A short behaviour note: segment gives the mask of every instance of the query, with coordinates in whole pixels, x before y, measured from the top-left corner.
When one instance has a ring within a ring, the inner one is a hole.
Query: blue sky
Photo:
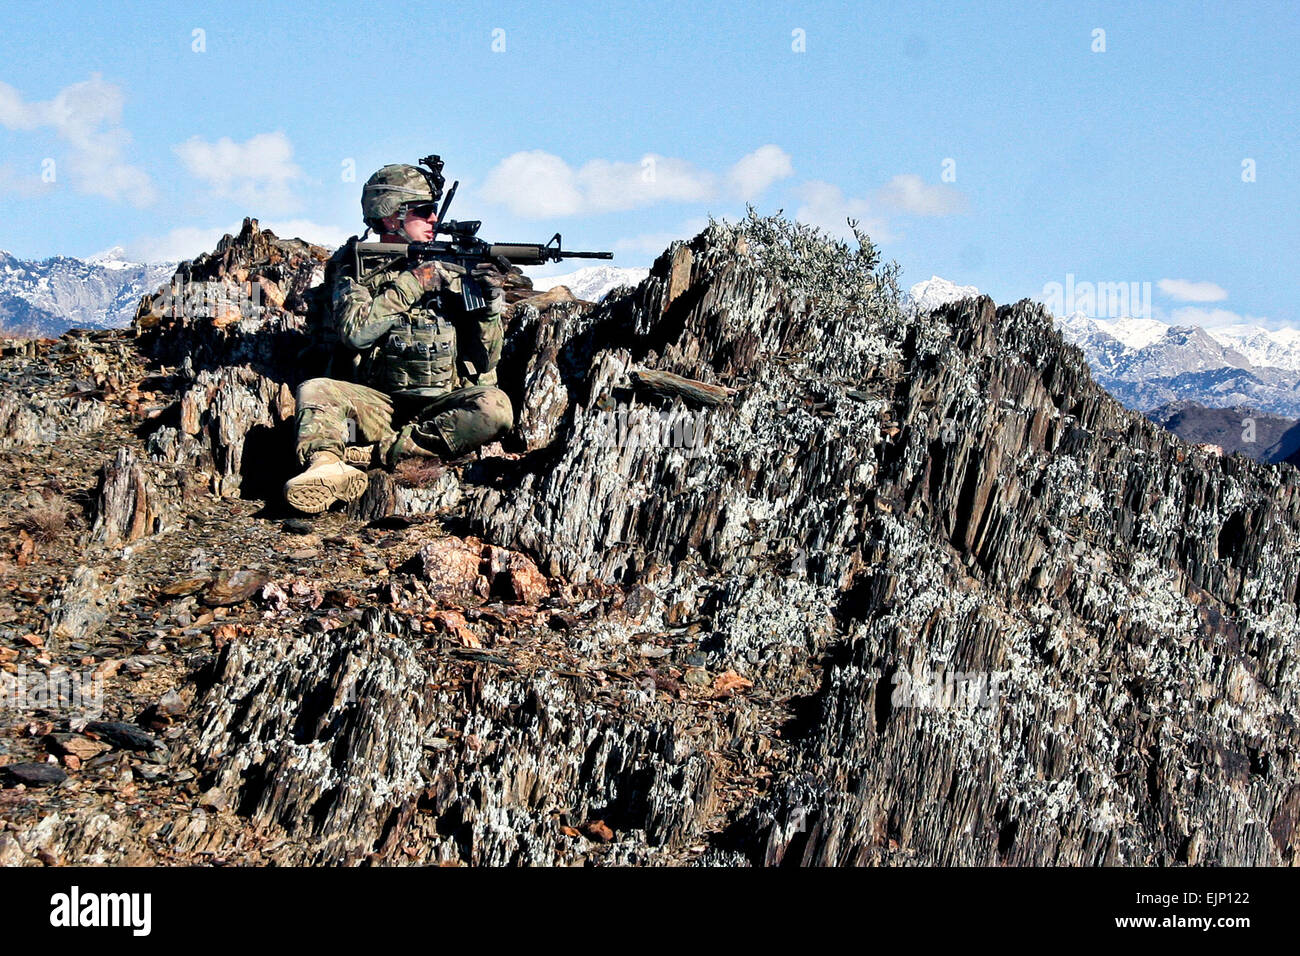
[[[1299,325],[1300,175],[1300,14],[1295,3],[1012,4],[718,3],[322,3],[309,7],[264,1],[188,8],[148,2],[8,5],[0,38],[0,247],[22,257],[88,255],[120,243],[136,256],[184,256],[205,249],[246,215],[317,240],[336,241],[359,230],[359,186],[376,167],[438,152],[461,183],[454,216],[482,219],[488,239],[542,241],[558,230],[573,248],[613,249],[620,265],[646,266],[672,237],[693,235],[707,216],[742,216],[746,200],[842,232],[848,214],[860,219],[910,283],[937,274],[1010,302],[1064,282],[1150,282],[1156,317],[1217,324],[1246,320],[1275,327]]]

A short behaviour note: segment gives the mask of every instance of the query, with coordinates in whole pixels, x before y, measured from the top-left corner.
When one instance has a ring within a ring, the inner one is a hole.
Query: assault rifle
[[[561,236],[558,232],[545,244],[527,243],[490,243],[476,236],[482,221],[440,221],[435,226],[435,239],[429,242],[397,243],[356,243],[354,247],[356,260],[356,276],[362,276],[375,268],[392,262],[394,258],[403,257],[413,264],[433,260],[453,263],[469,270],[483,263],[501,264],[501,260],[513,265],[530,266],[572,258],[593,259],[613,259],[613,253],[563,250]],[[478,285],[468,274],[461,277],[462,298],[467,312],[482,308],[487,304]],[[455,190],[454,186],[443,207],[445,211]],[[447,240],[438,240],[437,235],[447,235]]]

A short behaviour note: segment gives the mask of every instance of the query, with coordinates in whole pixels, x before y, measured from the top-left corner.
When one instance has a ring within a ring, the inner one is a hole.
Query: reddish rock
[[[606,843],[612,842],[615,834],[603,820],[592,820],[580,826],[580,832],[593,842]]]
[[[482,557],[482,545],[474,539],[468,540],[452,536],[432,540],[424,544],[408,564],[406,569],[417,574],[430,584],[432,590],[451,594],[485,597],[490,593],[487,578],[481,573]]]
[[[492,593],[512,601],[528,604],[537,604],[551,592],[546,577],[532,560],[520,552],[488,545],[484,548],[483,559]]]

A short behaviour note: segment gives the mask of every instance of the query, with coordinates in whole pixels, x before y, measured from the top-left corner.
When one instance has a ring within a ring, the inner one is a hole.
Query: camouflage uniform
[[[299,387],[297,397],[297,456],[305,466],[315,453],[326,450],[344,458],[346,444],[378,444],[384,457],[400,436],[396,453],[428,453],[455,458],[501,436],[513,426],[513,410],[507,395],[495,386],[503,338],[500,313],[501,289],[480,273],[477,278],[487,295],[488,307],[467,314],[460,302],[460,284],[464,271],[449,263],[430,263],[423,281],[400,260],[354,280],[350,244],[337,252],[328,271],[332,276],[333,315],[339,342],[354,353],[354,382],[330,378],[310,379]]]

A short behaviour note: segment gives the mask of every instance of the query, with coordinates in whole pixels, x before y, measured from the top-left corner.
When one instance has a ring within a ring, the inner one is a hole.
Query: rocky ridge
[[[372,473],[372,490],[349,511],[307,522],[277,511],[296,383],[338,362],[319,318],[324,250],[247,227],[180,273],[230,290],[199,313],[144,299],[134,337],[13,346],[4,373],[30,384],[3,421],[9,470],[58,427],[54,451],[82,505],[78,566],[59,572],[25,529],[49,485],[3,503],[19,538],[2,580],[12,594],[3,668],[96,659],[108,674],[105,716],[151,738],[151,745],[56,710],[23,715],[3,739],[5,767],[53,766],[0,793],[0,855],[6,862],[942,864],[1292,864],[1300,798],[1296,759],[1299,477],[1293,468],[1205,455],[1115,402],[1038,305],[968,298],[928,313],[909,309],[865,236],[855,250],[788,221],[751,218],[672,245],[637,287],[594,306],[512,277],[503,382],[520,414],[512,435],[471,463]]]

